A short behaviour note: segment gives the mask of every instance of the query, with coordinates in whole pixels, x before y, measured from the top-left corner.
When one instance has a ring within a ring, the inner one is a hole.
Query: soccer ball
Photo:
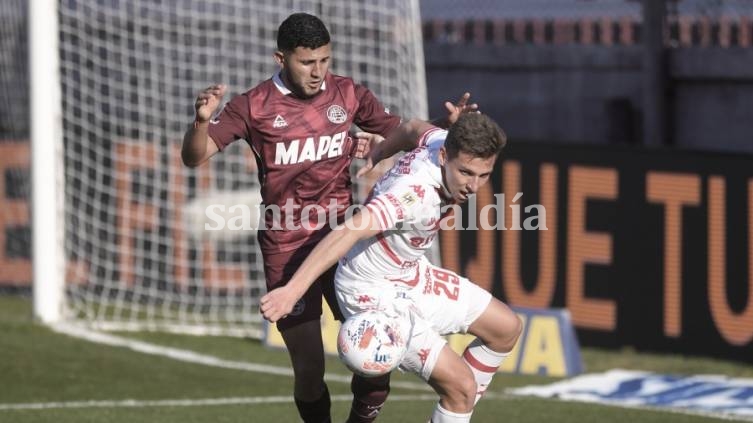
[[[406,352],[410,334],[410,326],[408,321],[388,316],[383,312],[375,310],[370,310],[351,316],[341,325],[338,336],[337,346],[340,359],[351,371],[365,377],[375,377],[388,373],[396,368],[402,360]]]

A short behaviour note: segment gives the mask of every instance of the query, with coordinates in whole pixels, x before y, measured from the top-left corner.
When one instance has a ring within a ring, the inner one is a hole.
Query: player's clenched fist
[[[260,299],[260,309],[265,319],[273,323],[287,316],[292,310],[295,304],[300,297],[295,294],[287,285],[270,291]]]
[[[195,102],[196,118],[197,121],[204,122],[208,121],[219,105],[227,89],[226,85],[222,84],[216,84],[208,87],[199,93]]]

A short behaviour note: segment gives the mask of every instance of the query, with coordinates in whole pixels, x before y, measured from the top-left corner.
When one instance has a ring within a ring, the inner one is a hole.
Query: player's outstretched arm
[[[261,311],[265,319],[271,322],[276,322],[291,312],[295,304],[303,295],[317,278],[332,266],[352,248],[359,240],[368,238],[376,235],[382,231],[370,211],[364,208],[335,229],[319,242],[286,285],[269,292],[260,299]]]
[[[384,138],[378,135],[364,132],[359,132],[354,135],[358,138],[368,139],[371,144],[369,154],[366,158],[366,164],[357,172],[356,176],[361,177],[370,171],[381,161],[401,151],[408,151],[417,147],[421,136],[435,125],[419,119],[412,119],[400,125]]]
[[[412,119],[402,124],[386,137],[365,132],[359,132],[354,135],[358,138],[359,146],[366,145],[359,150],[367,152],[363,154],[356,154],[356,158],[365,158],[367,162],[357,173],[356,177],[361,177],[372,170],[379,162],[401,151],[410,151],[419,146],[420,136],[433,125],[445,129],[452,125],[463,113],[479,113],[479,106],[475,103],[469,104],[470,94],[466,91],[455,104],[448,101],[444,104],[447,111],[447,116],[436,119],[429,123],[416,119]]]
[[[445,117],[435,119],[429,123],[433,125],[445,129],[452,125],[463,113],[479,113],[479,106],[475,103],[467,104],[471,94],[466,91],[456,103],[452,103],[448,101],[444,103],[447,113]],[[418,139],[409,137],[405,139],[394,138],[394,144],[382,147],[378,154],[382,156],[377,162],[369,162],[363,172],[358,172],[357,176],[361,176],[371,170],[378,162],[399,152],[412,150],[418,146]],[[357,147],[354,153],[354,157],[360,159],[373,160],[370,152],[385,140],[383,136],[366,132],[359,132],[355,134],[357,141]]]
[[[195,167],[204,162],[219,150],[213,140],[209,137],[208,132],[209,120],[218,107],[226,91],[226,86],[222,84],[217,84],[206,88],[197,97],[195,103],[195,119],[192,125],[186,132],[184,136],[181,154],[183,162],[186,166]]]

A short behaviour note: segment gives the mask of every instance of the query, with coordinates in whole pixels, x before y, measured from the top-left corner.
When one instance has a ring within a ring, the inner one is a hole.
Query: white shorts
[[[425,259],[418,261],[415,268],[406,270],[404,274],[366,280],[361,276],[342,264],[338,268],[335,279],[336,293],[341,310],[346,318],[366,310],[378,309],[399,315],[407,320],[413,326],[407,353],[401,364],[402,369],[416,374],[428,381],[441,351],[446,342],[442,335],[467,332],[468,328],[486,309],[492,298],[491,294],[470,281],[451,271],[433,265]]]

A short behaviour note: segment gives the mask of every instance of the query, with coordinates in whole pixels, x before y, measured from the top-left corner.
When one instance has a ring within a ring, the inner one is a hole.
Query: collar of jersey
[[[293,92],[286,87],[281,79],[281,70],[278,70],[274,75],[272,79],[276,87],[281,94],[287,96]],[[326,80],[322,81],[321,90],[326,90]]]

